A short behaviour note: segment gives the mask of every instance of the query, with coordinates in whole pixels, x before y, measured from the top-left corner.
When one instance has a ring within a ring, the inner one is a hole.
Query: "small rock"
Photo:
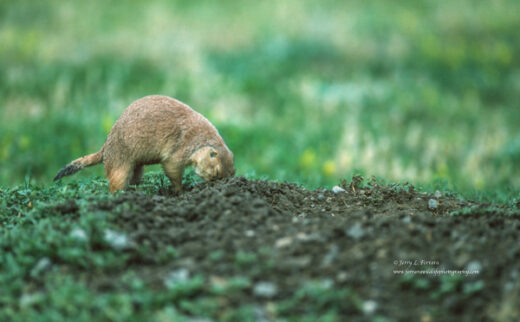
[[[38,261],[31,271],[30,274],[32,277],[37,277],[43,272],[50,268],[51,264],[51,260],[47,257],[43,257]]]
[[[276,295],[277,293],[277,287],[274,283],[270,282],[259,282],[254,285],[253,292],[254,295],[260,297],[265,297],[270,298]]]
[[[428,208],[431,209],[437,209],[437,208],[438,205],[437,200],[433,199],[429,199],[428,204]]]
[[[339,271],[336,277],[336,278],[338,282],[342,282],[346,281],[348,277],[348,273],[344,271]]]
[[[364,231],[361,224],[360,223],[356,223],[347,230],[347,235],[355,239],[359,239],[363,237],[364,235]]]
[[[292,242],[292,238],[290,237],[284,237],[279,239],[278,239],[275,244],[276,247],[278,248],[282,248],[287,246],[291,244]]]
[[[318,193],[317,199],[320,200],[324,200],[325,198],[324,194],[320,193],[319,195]]]
[[[255,232],[252,230],[247,230],[245,233],[246,236],[249,237],[253,237],[255,236]]]
[[[337,194],[341,192],[345,192],[345,189],[342,188],[338,186],[334,186],[332,189],[333,193]]]
[[[184,283],[188,280],[189,276],[189,272],[187,268],[181,268],[176,270],[172,271],[165,276],[164,281],[164,285],[168,288],[172,288],[179,284]]]
[[[297,239],[302,241],[306,241],[310,239],[310,236],[303,232],[298,232],[300,233],[297,233],[296,237]]]
[[[210,276],[209,280],[211,285],[215,287],[222,288],[226,287],[228,285],[228,281],[226,279],[216,276]]]
[[[127,249],[130,245],[129,241],[126,235],[109,229],[106,229],[104,233],[104,238],[106,242],[110,244],[113,249],[120,250]]]
[[[70,233],[70,235],[71,237],[80,241],[86,241],[88,240],[88,236],[84,229],[80,228],[74,228]]]
[[[45,297],[42,293],[33,293],[29,294],[24,294],[20,297],[19,302],[20,307],[22,308],[29,307],[37,303],[42,302],[44,301]]]
[[[376,302],[373,300],[367,300],[363,302],[362,309],[364,313],[369,315],[375,312],[375,311],[377,307],[377,302]]]
[[[436,190],[434,194],[435,197],[437,198],[441,198],[442,197],[442,193],[438,190]]]

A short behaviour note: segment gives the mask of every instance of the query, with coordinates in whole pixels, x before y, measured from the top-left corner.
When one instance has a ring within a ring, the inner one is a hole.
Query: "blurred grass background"
[[[354,173],[379,176],[383,179],[492,195],[513,196],[520,190],[520,73],[520,2],[512,0],[482,1],[461,0],[401,1],[162,1],[14,1],[0,0],[0,186],[19,184],[29,179],[46,185],[63,165],[80,156],[98,151],[113,123],[127,105],[136,99],[149,94],[164,94],[184,101],[213,122],[235,154],[238,173],[299,182],[309,186],[332,185]],[[102,166],[82,171],[78,177],[103,175]]]

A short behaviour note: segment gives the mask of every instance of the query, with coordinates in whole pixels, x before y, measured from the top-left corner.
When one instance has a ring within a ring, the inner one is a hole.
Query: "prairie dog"
[[[218,178],[233,176],[235,172],[233,154],[227,146],[215,127],[203,116],[182,102],[166,96],[153,95],[138,99],[125,109],[113,126],[99,152],[82,157],[71,162],[58,172],[54,181],[77,172],[86,167],[98,164],[103,161],[106,175],[109,180],[109,187],[111,192],[126,189],[129,184],[139,184],[143,174],[143,166],[160,163],[166,175],[172,183],[176,192],[182,189],[181,181],[184,170],[187,166],[193,166],[197,175],[207,181]]]

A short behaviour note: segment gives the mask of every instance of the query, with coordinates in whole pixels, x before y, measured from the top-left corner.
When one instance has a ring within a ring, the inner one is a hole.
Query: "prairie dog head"
[[[197,175],[207,181],[232,176],[235,174],[233,155],[231,151],[226,148],[217,150],[215,147],[206,146],[195,151],[192,156],[191,159],[192,164]]]

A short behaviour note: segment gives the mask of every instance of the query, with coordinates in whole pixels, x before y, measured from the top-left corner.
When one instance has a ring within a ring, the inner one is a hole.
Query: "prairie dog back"
[[[234,157],[215,127],[203,116],[178,100],[165,96],[154,95],[145,97],[137,100],[127,107],[112,127],[100,152],[105,168],[105,172],[110,182],[110,191],[124,189],[130,184],[137,184],[141,181],[143,165],[160,163],[176,190],[181,190],[181,184],[182,174],[186,166],[193,165],[197,174],[206,180],[210,180],[235,175]],[[61,172],[68,176],[67,167],[81,168],[90,164],[81,166],[81,158],[72,162],[55,177],[59,178]]]

